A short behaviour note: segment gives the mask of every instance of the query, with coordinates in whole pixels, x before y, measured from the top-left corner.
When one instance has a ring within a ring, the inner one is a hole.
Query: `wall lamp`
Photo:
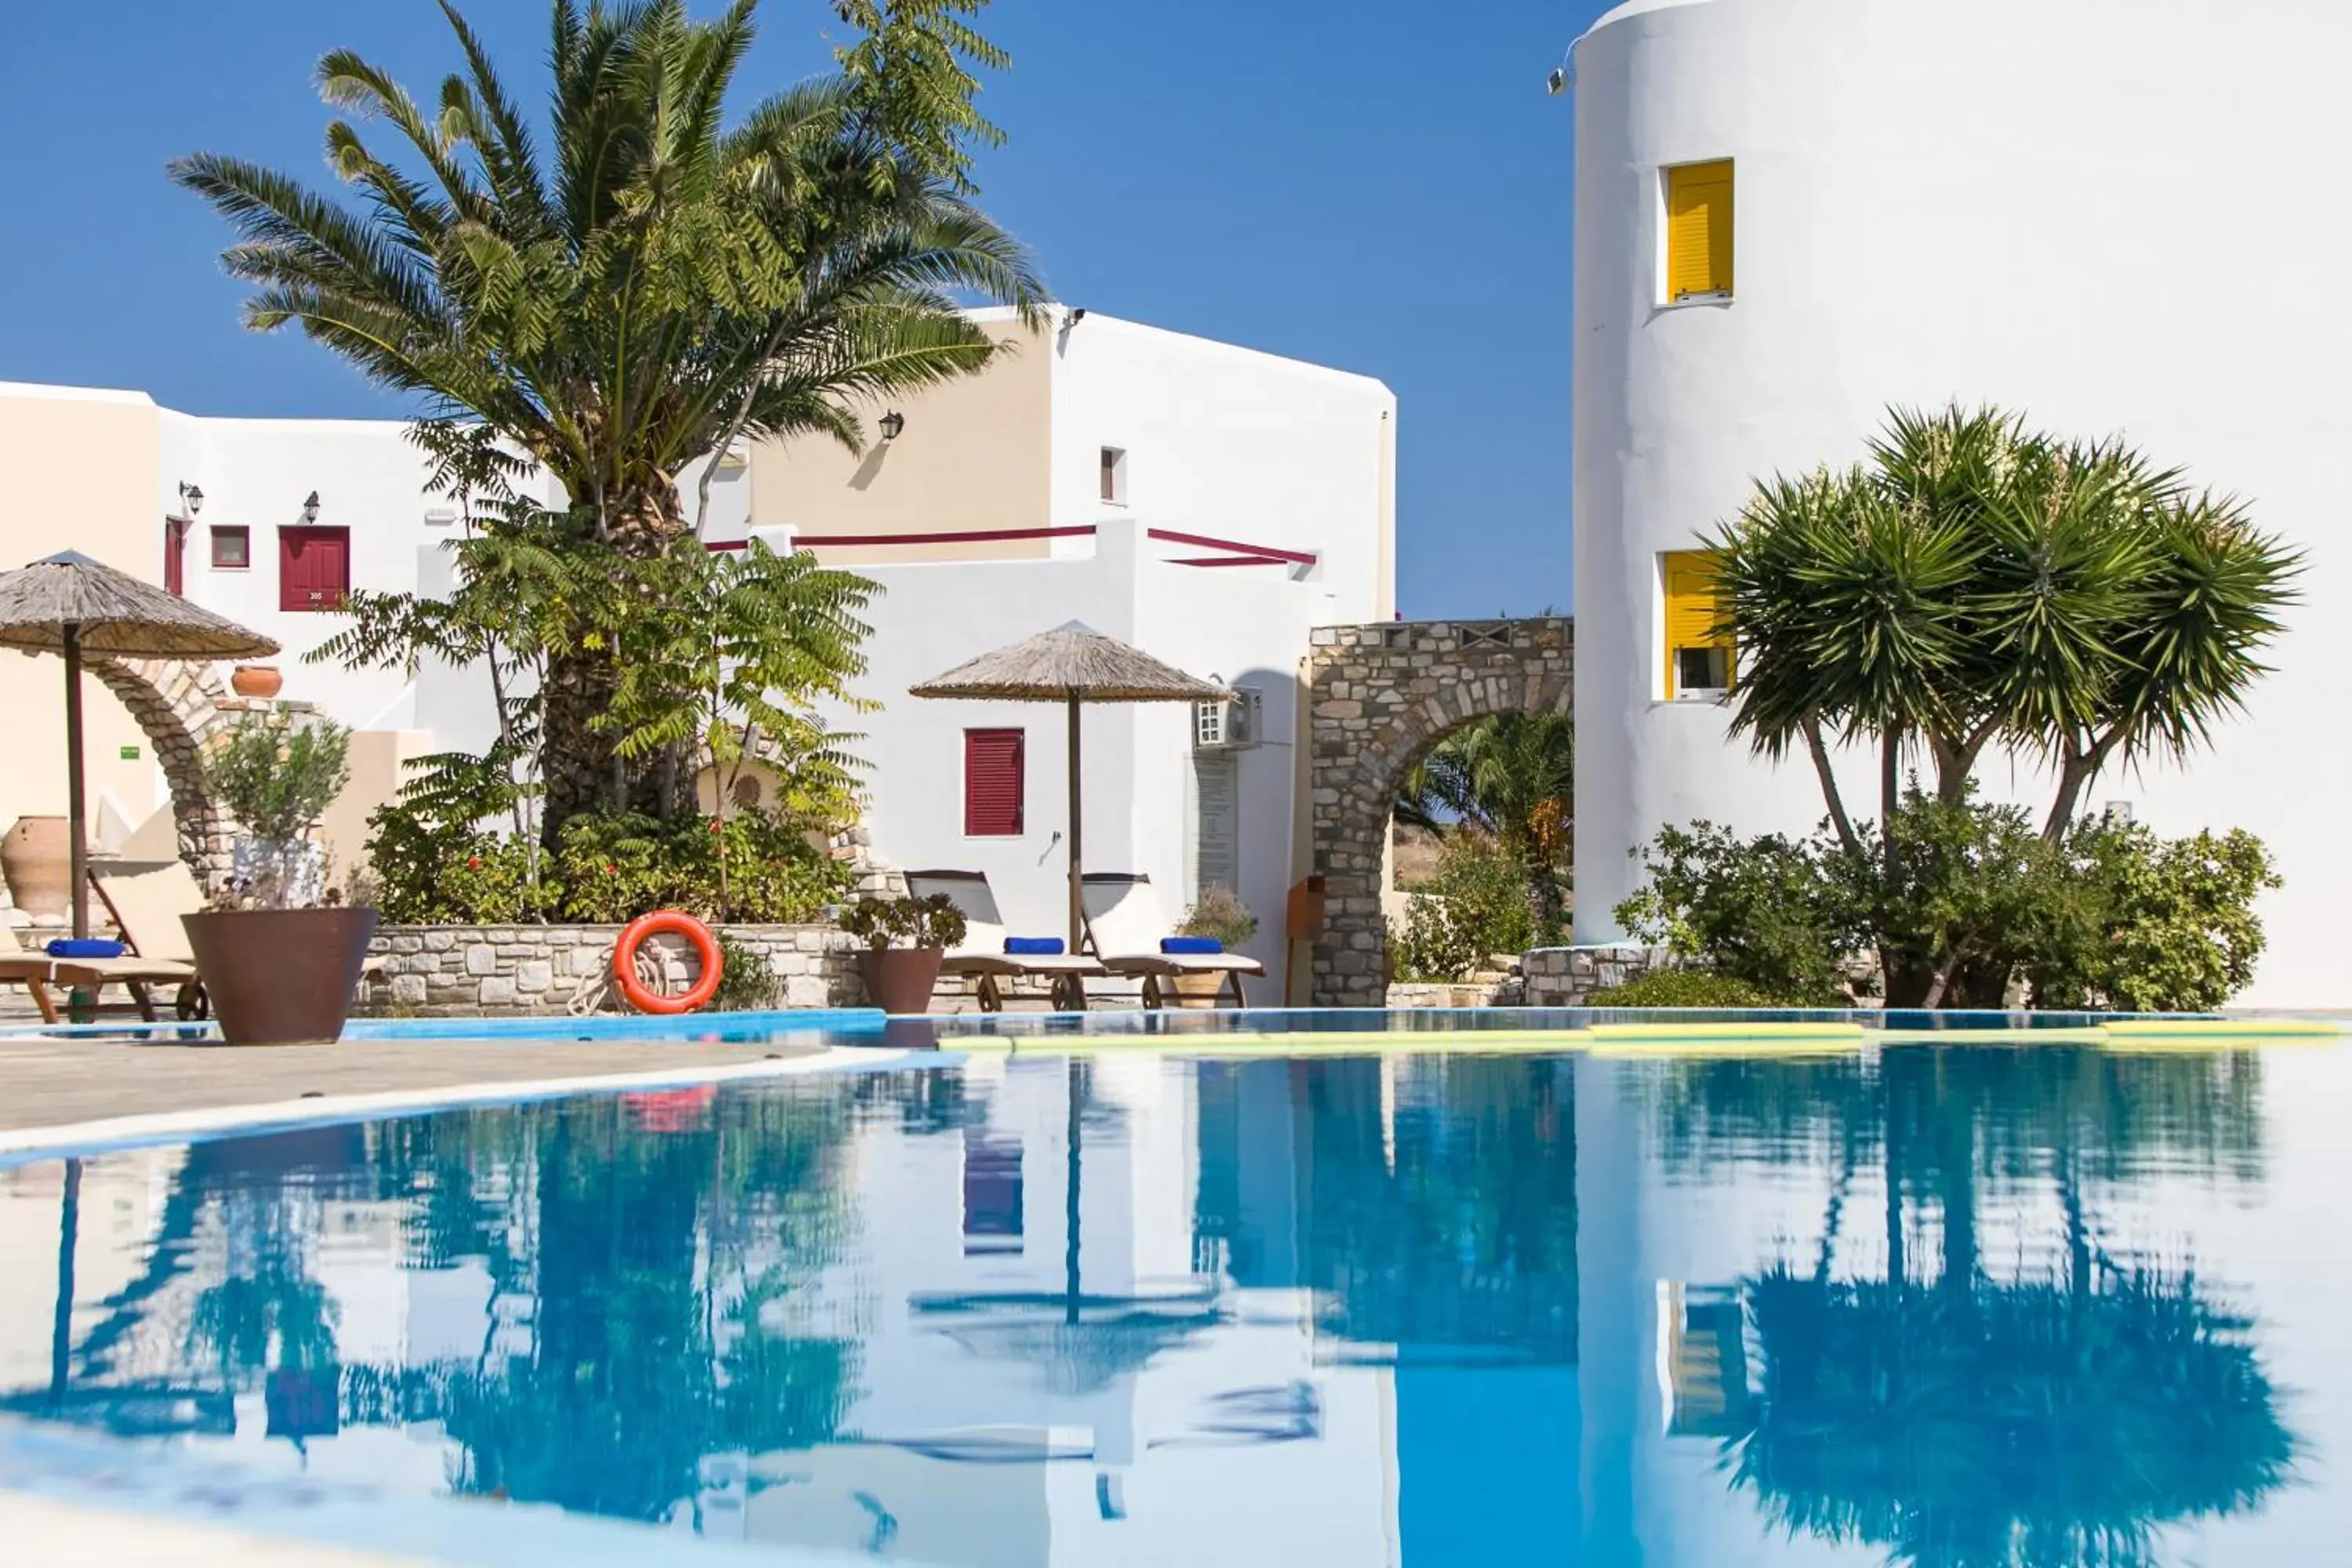
[[[179,483],[178,489],[184,510],[192,518],[201,511],[205,497],[201,488],[194,484],[184,481]]]
[[[895,441],[903,431],[906,422],[904,415],[894,409],[884,414],[878,422],[882,439],[887,443]]]
[[[320,514],[321,503],[319,492],[312,490],[307,497],[302,509],[302,518],[305,524],[314,523]]]

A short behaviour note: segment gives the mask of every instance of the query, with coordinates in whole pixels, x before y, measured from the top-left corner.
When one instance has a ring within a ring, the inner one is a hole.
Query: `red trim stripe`
[[[798,535],[793,541],[797,547],[841,547],[883,545],[917,545],[1092,536],[1097,530],[1092,525],[1065,527],[968,531],[897,534]]]
[[[1232,552],[1236,554],[1310,566],[1318,563],[1317,554],[1293,552],[1274,547],[1160,529],[1150,529],[1147,535],[1153,540]]]
[[[1262,555],[1228,555],[1207,557],[1170,558],[1166,563],[1194,567],[1283,566],[1291,564],[1286,558]]]

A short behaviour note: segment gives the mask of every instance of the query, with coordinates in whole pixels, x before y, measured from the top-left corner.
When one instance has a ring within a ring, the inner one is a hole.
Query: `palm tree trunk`
[[[1851,854],[1861,855],[1861,847],[1837,783],[1819,722],[1809,719],[1803,726],[1807,748],[1822,788],[1828,811],[1841,843]]]

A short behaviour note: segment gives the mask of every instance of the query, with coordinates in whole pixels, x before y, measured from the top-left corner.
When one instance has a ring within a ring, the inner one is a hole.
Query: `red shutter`
[[[1017,837],[1024,832],[1024,731],[1019,729],[965,731],[965,834],[969,837]]]
[[[322,611],[335,609],[349,593],[349,530],[339,527],[284,527],[278,530],[281,586],[280,609],[286,611]]]
[[[184,596],[185,539],[190,524],[184,520],[166,517],[165,523],[163,584],[168,592],[175,596]]]

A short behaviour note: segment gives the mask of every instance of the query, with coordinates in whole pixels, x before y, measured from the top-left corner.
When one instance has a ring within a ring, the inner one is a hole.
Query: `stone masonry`
[[[1569,713],[1572,704],[1572,625],[1565,616],[1510,620],[1391,623],[1321,628],[1313,632],[1306,665],[1309,728],[1313,868],[1325,878],[1326,925],[1314,943],[1312,1001],[1316,1006],[1381,1006],[1387,989],[1386,931],[1381,900],[1383,856],[1396,793],[1403,778],[1445,735],[1479,718],[1500,712]]]
[[[202,784],[201,756],[216,731],[234,721],[234,714],[252,705],[230,694],[210,665],[170,660],[114,660],[95,658],[85,664],[86,670],[109,689],[129,711],[153,749],[170,790],[181,855],[208,894],[217,891],[231,871],[233,843],[231,825]]]
[[[375,934],[356,1011],[362,1015],[501,1016],[561,1015],[571,1012],[584,990],[601,993],[593,1011],[625,1011],[607,984],[619,926],[518,925],[514,926],[385,926]],[[775,982],[771,1005],[784,1007],[861,1006],[865,1000],[851,937],[831,926],[734,925],[719,928],[730,942],[765,955]],[[670,988],[684,989],[699,973],[689,949],[677,938],[658,937],[642,951],[657,952]]]
[[[1521,960],[1525,1005],[1531,1007],[1570,1007],[1586,1005],[1594,992],[1625,984],[1661,971],[1683,966],[1667,949],[1630,945],[1614,946],[1544,948],[1528,952]]]

